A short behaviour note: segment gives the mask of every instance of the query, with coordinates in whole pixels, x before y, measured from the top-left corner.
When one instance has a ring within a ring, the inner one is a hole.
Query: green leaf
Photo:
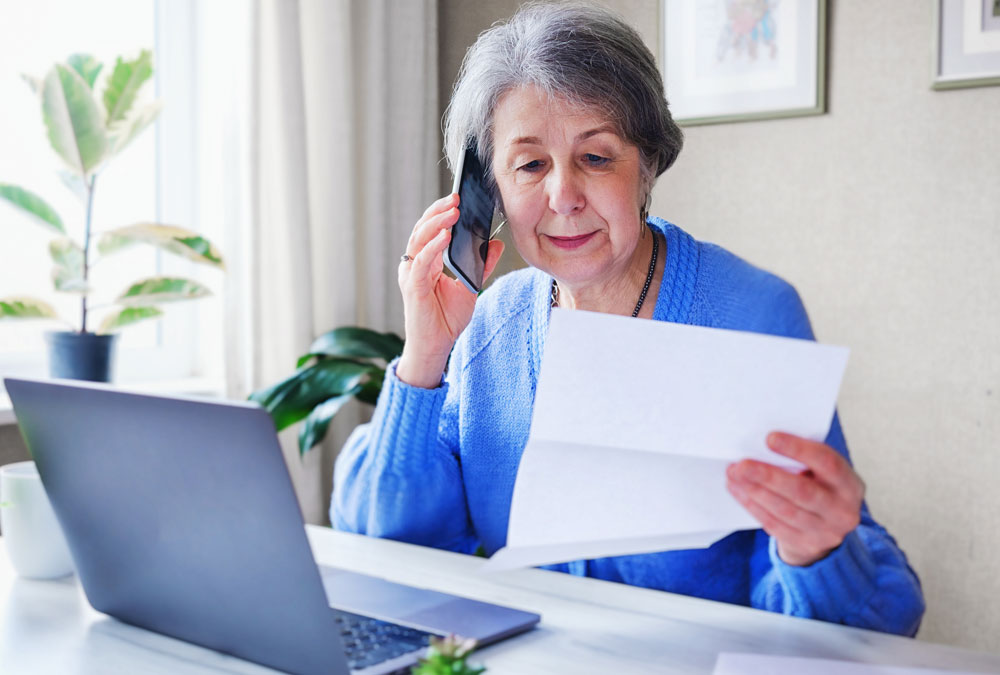
[[[361,390],[361,386],[357,386],[340,395],[328,399],[314,408],[308,415],[299,433],[299,445],[300,457],[324,439],[332,420],[339,410],[356,394]]]
[[[385,375],[385,371],[380,369],[380,371],[372,373],[370,377],[362,386],[361,390],[356,395],[357,400],[376,406],[381,390]]]
[[[444,638],[431,637],[429,647],[425,656],[419,659],[419,664],[412,669],[412,675],[479,675],[485,671],[485,667],[469,665],[466,660],[469,654],[476,648],[477,644],[474,639],[467,639],[454,635],[450,635]]]
[[[152,62],[152,53],[148,50],[142,50],[138,58],[131,61],[125,61],[119,56],[117,60],[114,69],[105,89],[103,100],[107,115],[106,119],[108,127],[115,123],[125,119],[136,98],[138,92],[142,86],[151,76],[153,71]]]
[[[71,191],[81,201],[86,202],[87,196],[87,187],[82,178],[73,172],[66,170],[59,170],[57,173],[65,187]]]
[[[151,124],[155,121],[163,107],[163,101],[155,101],[135,112],[125,119],[112,123],[108,129],[111,148],[111,154],[117,155]]]
[[[49,246],[50,255],[55,263],[52,273],[52,277],[55,288],[59,291],[77,293],[86,293],[90,290],[84,277],[84,251],[74,240],[67,238],[60,238],[51,242]]]
[[[55,311],[48,303],[34,298],[26,297],[7,297],[0,299],[0,319],[7,319],[16,318],[20,319],[43,318],[57,318]]]
[[[110,254],[130,245],[141,242],[150,244],[193,261],[225,269],[220,251],[211,242],[192,231],[179,227],[153,223],[140,223],[111,230],[104,233],[98,243],[98,250],[103,255]]]
[[[110,332],[143,320],[155,318],[162,316],[163,312],[158,308],[149,306],[127,307],[126,308],[107,316],[101,324],[97,332],[100,334],[106,334]]]
[[[343,395],[352,390],[381,369],[375,366],[344,359],[331,358],[300,370],[284,380],[272,386],[252,393],[249,398],[268,410],[275,422],[275,426],[279,431],[307,417],[316,406],[334,397]]]
[[[94,84],[103,66],[96,58],[88,54],[77,53],[68,57],[67,62],[84,80],[87,84],[89,88],[93,89]]]
[[[116,299],[116,303],[128,306],[137,306],[194,299],[211,295],[211,291],[203,285],[193,280],[173,277],[152,277],[135,283]]]
[[[44,79],[42,101],[43,116],[51,145],[73,171],[86,177],[104,158],[108,144],[103,122],[103,115],[86,82],[74,69],[62,64],[56,64]]]
[[[54,229],[60,233],[65,234],[65,229],[60,217],[50,205],[37,195],[15,185],[0,182],[0,198],[25,211],[43,225]]]
[[[388,362],[402,353],[403,339],[391,332],[380,333],[365,328],[348,326],[338,328],[319,336],[310,347],[308,353],[299,358],[297,367],[300,367],[314,357],[334,356],[341,357],[380,358]]]

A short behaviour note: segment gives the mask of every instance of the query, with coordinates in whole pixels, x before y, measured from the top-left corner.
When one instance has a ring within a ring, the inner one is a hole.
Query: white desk
[[[541,613],[543,621],[536,630],[477,652],[471,660],[488,666],[487,675],[512,675],[586,673],[710,673],[720,650],[819,657],[887,664],[959,669],[987,673],[1000,673],[1000,654],[981,653],[659,592],[539,570],[521,570],[483,577],[474,572],[480,561],[466,556],[311,527],[307,528],[317,558],[320,562]],[[117,622],[91,609],[74,576],[57,582],[33,582],[16,578],[4,552],[0,550],[0,672],[5,675],[76,674],[148,674],[270,673],[274,671]]]

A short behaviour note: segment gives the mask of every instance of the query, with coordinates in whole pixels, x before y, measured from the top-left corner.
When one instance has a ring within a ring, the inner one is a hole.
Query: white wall
[[[988,650],[999,650],[1000,617],[1000,417],[1000,264],[1000,86],[937,93],[930,89],[932,2],[834,0],[830,1],[828,115],[691,128],[679,161],[657,184],[652,212],[677,223],[700,239],[713,241],[793,282],[803,296],[820,340],[851,346],[852,354],[840,400],[841,417],[857,468],[868,484],[868,502],[875,516],[894,533],[922,579],[929,607],[919,638]],[[444,104],[465,49],[489,23],[509,15],[519,3],[440,0],[441,96]],[[651,0],[609,0],[658,51],[658,4]]]
[[[829,43],[829,114],[819,117],[690,128],[680,161],[656,186],[654,211],[677,222],[699,238],[712,240],[794,283],[805,300],[820,340],[851,346],[852,354],[840,400],[842,419],[856,465],[869,486],[868,501],[874,515],[895,534],[923,581],[929,609],[919,637],[996,651],[1000,612],[994,599],[1000,598],[1000,410],[1000,264],[1000,87],[938,92],[929,89],[932,3],[841,0],[831,3]]]

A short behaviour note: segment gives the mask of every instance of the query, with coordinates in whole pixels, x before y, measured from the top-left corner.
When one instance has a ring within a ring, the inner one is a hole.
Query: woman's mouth
[[[583,235],[568,237],[561,237],[549,235],[546,235],[555,246],[565,250],[570,250],[578,248],[588,242],[596,233],[596,231]]]

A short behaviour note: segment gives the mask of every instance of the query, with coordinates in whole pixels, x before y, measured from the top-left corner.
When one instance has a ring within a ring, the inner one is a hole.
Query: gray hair
[[[683,134],[671,117],[655,59],[636,31],[612,11],[588,3],[535,3],[524,6],[507,21],[496,24],[481,34],[465,56],[444,121],[445,153],[453,171],[468,140],[472,138],[486,169],[498,205],[500,200],[491,173],[494,144],[494,110],[503,95],[512,89],[531,84],[548,94],[597,111],[608,117],[623,139],[639,147],[642,185],[647,198],[655,179],[673,164],[683,145]]]

